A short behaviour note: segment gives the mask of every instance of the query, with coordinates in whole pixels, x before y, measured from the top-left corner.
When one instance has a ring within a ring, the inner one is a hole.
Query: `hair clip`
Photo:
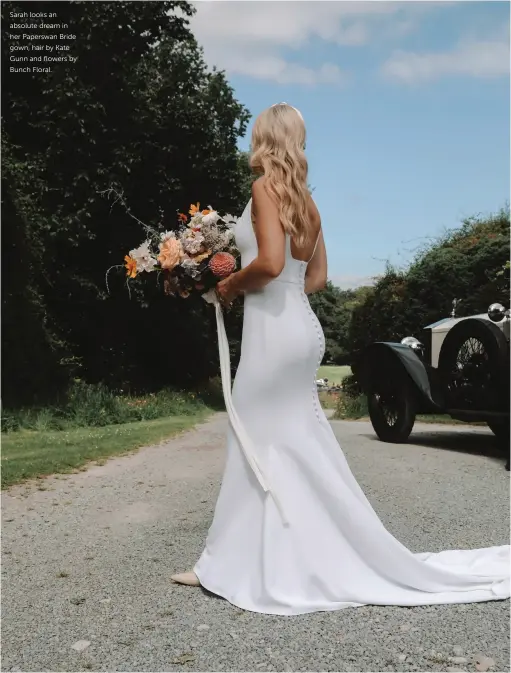
[[[274,107],[285,106],[292,108],[298,115],[302,120],[303,122],[303,116],[299,110],[293,106],[292,106],[286,102],[283,102],[275,104],[271,106],[270,105],[270,109]]]

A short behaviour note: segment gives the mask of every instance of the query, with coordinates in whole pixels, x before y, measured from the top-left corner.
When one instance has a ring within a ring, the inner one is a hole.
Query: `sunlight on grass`
[[[345,377],[351,374],[351,366],[340,366],[326,365],[320,367],[318,373],[318,378],[328,378],[329,383],[336,384],[340,384]]]
[[[159,442],[192,427],[211,413],[206,408],[191,415],[179,416],[100,427],[77,428],[65,431],[46,431],[26,430],[2,435],[2,488],[27,479],[57,473],[70,472],[93,460],[101,460],[110,456],[119,455],[131,450]]]

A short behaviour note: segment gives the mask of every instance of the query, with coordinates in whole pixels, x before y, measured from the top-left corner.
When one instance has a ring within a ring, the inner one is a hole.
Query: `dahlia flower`
[[[209,263],[209,268],[216,277],[221,278],[226,278],[233,272],[236,266],[235,258],[229,253],[225,252],[217,252],[211,259]]]

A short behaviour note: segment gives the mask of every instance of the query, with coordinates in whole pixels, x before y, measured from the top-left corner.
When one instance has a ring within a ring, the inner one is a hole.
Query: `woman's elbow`
[[[323,290],[326,286],[327,282],[327,278],[325,277],[322,277],[315,279],[314,286],[314,291],[317,292]]]
[[[326,287],[328,279],[326,274],[322,276],[319,282],[319,289],[323,289]]]
[[[322,274],[316,274],[312,275],[306,275],[306,287],[308,292],[317,292],[322,290],[326,287],[327,281],[327,276]]]
[[[266,260],[263,265],[263,270],[265,275],[270,279],[274,279],[278,277],[282,273],[284,266],[284,261],[278,260]]]

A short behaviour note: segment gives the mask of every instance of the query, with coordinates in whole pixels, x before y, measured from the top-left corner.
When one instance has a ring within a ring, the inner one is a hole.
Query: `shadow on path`
[[[506,462],[508,455],[502,446],[491,432],[485,432],[470,430],[463,431],[463,426],[446,426],[445,430],[439,429],[437,425],[434,430],[419,429],[412,433],[406,443],[407,445],[443,449],[467,454],[482,455]],[[369,439],[379,442],[377,435],[364,435]]]

